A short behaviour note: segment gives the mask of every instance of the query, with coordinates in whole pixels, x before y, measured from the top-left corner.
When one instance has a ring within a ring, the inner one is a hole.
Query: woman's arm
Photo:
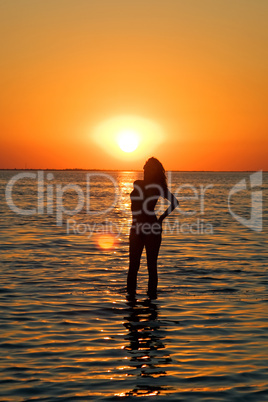
[[[179,205],[179,203],[178,201],[172,193],[167,189],[166,189],[165,193],[165,197],[170,203],[169,207],[166,210],[159,218],[158,220],[161,224],[165,218]]]

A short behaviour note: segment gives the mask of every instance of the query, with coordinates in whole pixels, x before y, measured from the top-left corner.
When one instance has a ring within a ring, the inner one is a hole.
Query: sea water
[[[256,182],[254,172],[226,173],[203,173],[168,172],[169,187],[180,201],[180,207],[165,220],[158,264],[159,278],[158,298],[150,301],[146,295],[148,279],[145,254],[142,259],[138,280],[137,298],[133,301],[126,299],[126,280],[128,268],[128,236],[131,220],[129,195],[132,190],[133,181],[142,177],[141,172],[31,171],[0,171],[1,193],[1,294],[1,366],[1,401],[135,401],[268,401],[267,370],[267,256],[267,174],[259,172]],[[158,215],[167,206],[166,202],[159,202]]]

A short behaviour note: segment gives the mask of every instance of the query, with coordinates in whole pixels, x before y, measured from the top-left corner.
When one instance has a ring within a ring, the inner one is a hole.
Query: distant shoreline
[[[143,172],[143,170],[129,169],[90,169],[68,168],[64,169],[42,168],[44,169],[38,168],[0,168],[0,171],[81,171],[90,172],[94,171],[105,172]],[[254,172],[257,170],[203,170],[166,170],[166,172],[172,171],[170,172],[189,173],[226,173],[247,172]],[[263,173],[267,173],[268,171],[264,170],[262,170]]]

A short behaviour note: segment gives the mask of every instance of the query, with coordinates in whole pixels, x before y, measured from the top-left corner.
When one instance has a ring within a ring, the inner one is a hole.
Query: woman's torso
[[[131,201],[131,207],[133,223],[140,222],[146,222],[153,223],[157,221],[157,218],[154,210],[157,202],[160,196],[161,192],[159,185],[151,183],[149,184],[144,182],[144,180],[138,180],[134,182],[134,188],[130,195]]]

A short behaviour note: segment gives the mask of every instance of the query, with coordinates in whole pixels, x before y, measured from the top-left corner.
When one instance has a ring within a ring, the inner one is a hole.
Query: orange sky
[[[54,168],[141,169],[145,158],[153,155],[159,158],[167,170],[268,170],[268,120],[267,100],[268,88],[268,27],[267,23],[268,0],[134,0],[21,0],[17,1],[1,1],[0,6],[1,97],[0,102],[1,155],[0,168]],[[137,151],[135,155],[106,152],[105,147],[94,141],[94,129],[111,118],[128,115],[150,120],[162,128],[163,142],[154,147],[154,132],[146,154]]]

